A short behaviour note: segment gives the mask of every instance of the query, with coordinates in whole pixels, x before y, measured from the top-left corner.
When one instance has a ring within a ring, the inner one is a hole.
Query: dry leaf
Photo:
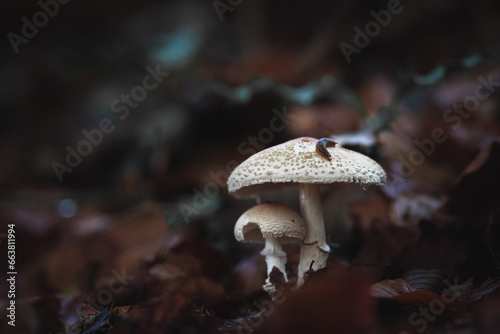
[[[371,296],[384,299],[389,299],[408,304],[427,307],[432,300],[439,299],[440,295],[430,291],[424,290],[418,290],[411,286],[409,283],[402,279],[397,279],[393,280],[386,280],[373,284],[371,288]]]

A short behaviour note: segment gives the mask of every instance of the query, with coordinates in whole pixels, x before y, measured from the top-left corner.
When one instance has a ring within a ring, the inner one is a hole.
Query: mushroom
[[[286,260],[286,254],[282,248],[282,242],[294,241],[299,242],[304,238],[305,232],[305,225],[302,217],[294,210],[282,204],[275,202],[266,202],[257,205],[246,211],[237,221],[234,228],[234,234],[236,239],[241,242],[252,242],[265,243],[265,246],[261,253],[265,257],[267,265],[267,275],[266,284],[263,286],[265,290],[271,293],[275,288],[270,281],[270,274],[274,266],[283,274],[284,278],[288,283],[288,279],[285,268]]]
[[[333,146],[332,141],[325,138],[320,140],[308,137],[301,137],[266,149],[253,155],[236,167],[228,178],[228,192],[238,198],[259,196],[262,192],[274,190],[288,184],[299,184],[299,193],[301,213],[306,225],[306,234],[301,244],[300,262],[298,272],[298,286],[302,285],[304,273],[310,269],[317,270],[325,267],[330,250],[326,242],[323,212],[320,189],[320,185],[340,182],[347,183],[360,183],[364,190],[369,185],[384,185],[386,180],[386,173],[378,163],[363,154],[343,148],[338,145]]]

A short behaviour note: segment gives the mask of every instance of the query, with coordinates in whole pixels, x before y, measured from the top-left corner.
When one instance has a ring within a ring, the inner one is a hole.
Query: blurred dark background
[[[193,206],[210,182],[222,182],[233,167],[256,151],[299,136],[347,138],[345,146],[359,150],[380,162],[390,175],[387,187],[360,192],[358,187],[343,185],[325,191],[325,214],[330,244],[338,246],[337,257],[350,262],[367,247],[382,244],[398,266],[403,247],[420,242],[422,220],[431,227],[467,226],[466,230],[453,234],[462,243],[470,228],[485,228],[489,215],[498,204],[498,178],[489,179],[499,162],[497,146],[490,146],[500,135],[499,91],[493,83],[491,94],[470,116],[462,117],[458,128],[442,117],[446,111],[475,93],[480,77],[500,83],[500,2],[492,0],[466,1],[321,1],[203,0],[165,1],[12,1],[1,1],[2,45],[0,72],[0,206],[2,223],[16,223],[18,234],[18,263],[25,277],[18,276],[26,298],[64,292],[70,302],[54,311],[66,324],[77,321],[73,308],[114,268],[139,268],[173,247],[172,235],[209,244],[226,256],[234,269],[205,268],[229,293],[260,290],[261,270],[253,270],[255,281],[233,284],[227,273],[248,273],[249,268],[236,263],[257,254],[252,247],[241,249],[232,238],[232,224],[255,201],[233,199],[220,184],[216,196],[205,196],[198,208]],[[402,184],[393,177],[401,172],[399,156],[407,156],[415,149],[414,140],[429,139],[437,126],[449,137]],[[445,250],[461,258],[428,264],[458,272],[477,272],[486,278],[497,265],[481,266],[477,259],[488,252],[486,244],[465,261],[454,247]],[[73,168],[67,164],[68,147],[75,151],[86,135],[102,126],[103,119],[113,126]],[[123,94],[140,93],[144,78],[156,70],[168,74],[133,107],[124,108]],[[361,47],[357,28],[366,33],[365,24],[375,20],[374,13],[388,12],[389,2],[399,10]],[[460,183],[468,165],[488,147],[488,173],[476,176],[481,183]],[[278,112],[290,116],[285,127],[268,138],[261,134]],[[298,209],[297,189],[268,195],[265,199],[280,200]],[[148,294],[138,288],[119,303],[132,305]],[[37,320],[33,334],[58,326]],[[414,264],[406,263],[389,272],[398,273]],[[187,215],[181,208],[182,203],[196,209]],[[358,48],[346,57],[345,44]],[[443,211],[436,221],[429,217],[439,208]],[[421,255],[409,253],[421,268]],[[38,14],[48,8],[54,15]],[[41,24],[29,30],[35,19]],[[253,146],[249,144],[252,137],[259,142]],[[376,242],[368,236],[375,230]],[[299,254],[290,255],[292,263]],[[473,244],[485,241],[478,237]]]
[[[190,170],[197,161],[210,166],[237,157],[235,145],[267,124],[273,108],[292,107],[303,101],[280,93],[279,86],[304,87],[309,83],[309,91],[314,90],[314,82],[325,75],[333,76],[342,82],[326,93],[336,102],[335,90],[341,85],[361,94],[364,103],[372,112],[389,100],[405,73],[426,74],[441,65],[460,61],[468,57],[479,56],[481,64],[495,61],[498,53],[499,3],[495,1],[414,1],[401,3],[402,9],[360,53],[351,53],[351,63],[347,62],[339,46],[342,41],[353,45],[356,25],[363,30],[366,23],[374,19],[369,12],[387,9],[387,1],[313,1],[306,4],[286,1],[246,1],[222,13],[223,23],[211,1],[148,1],[144,2],[70,1],[59,5],[58,11],[27,44],[18,44],[19,51],[16,55],[8,38],[4,38],[2,57],[2,162],[1,181],[5,188],[31,186],[67,189],[114,189],[127,181],[151,194],[169,196],[189,189],[203,180],[193,180]],[[51,165],[53,161],[64,162],[66,144],[74,147],[83,138],[82,131],[96,129],[103,118],[110,118],[117,126],[73,172],[64,174],[64,182],[59,183]],[[172,74],[155,89],[122,122],[110,108],[112,101],[142,82],[147,66],[154,68],[157,64]],[[12,32],[21,36],[22,16],[31,19],[42,7],[35,1],[4,1],[2,12],[3,37]],[[319,129],[307,128],[305,115],[301,128],[280,133],[270,145],[297,135],[326,136],[339,131],[353,130],[352,125],[330,120]],[[267,78],[270,82],[256,83],[246,90],[244,85],[254,78]],[[154,166],[158,151],[165,153],[160,167]],[[314,94],[305,90],[299,94]],[[321,110],[322,115],[332,111]]]

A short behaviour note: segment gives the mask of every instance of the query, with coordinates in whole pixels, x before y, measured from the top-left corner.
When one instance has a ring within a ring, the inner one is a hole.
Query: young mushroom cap
[[[267,278],[263,288],[272,295],[275,286],[270,282],[270,275],[274,266],[283,274],[285,281],[288,281],[285,267],[286,261],[286,254],[282,248],[282,242],[292,241],[299,242],[304,238],[306,232],[304,220],[296,211],[282,204],[274,202],[267,202],[255,206],[245,212],[238,220],[235,226],[234,231],[235,238],[239,241],[244,242],[250,242],[265,243],[265,247],[260,254],[266,257],[268,279]]]
[[[303,219],[296,211],[280,203],[274,202],[266,202],[257,205],[246,211],[237,221],[234,228],[234,234],[237,241],[244,242],[249,242],[264,243],[266,238],[280,238],[283,242],[302,240],[305,234],[305,227]]]
[[[315,138],[301,137],[264,150],[253,155],[234,169],[228,179],[228,191],[235,197],[250,197],[291,184],[299,184],[299,196],[302,216],[306,225],[306,234],[301,244],[301,251],[298,272],[298,286],[302,285],[304,273],[311,268],[317,270],[325,267],[330,249],[326,242],[323,212],[320,190],[320,185],[340,182],[345,183],[360,183],[364,190],[368,185],[383,185],[386,181],[386,173],[378,163],[363,154],[343,148],[326,138],[319,141]]]

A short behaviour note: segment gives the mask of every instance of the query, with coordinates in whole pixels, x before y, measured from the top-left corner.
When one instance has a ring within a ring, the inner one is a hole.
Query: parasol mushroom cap
[[[276,189],[286,184],[292,183],[303,184],[328,184],[340,182],[347,183],[358,183],[362,185],[384,185],[386,181],[386,173],[378,163],[363,154],[337,146],[326,148],[332,157],[330,161],[316,152],[316,138],[302,137],[268,148],[253,155],[234,169],[228,179],[228,191],[235,197],[247,197]]]
[[[306,232],[305,224],[301,215],[294,210],[280,203],[272,202],[266,202],[257,205],[246,211],[237,221],[234,228],[234,234],[236,239],[241,242],[249,242],[264,243],[265,239],[270,238],[278,238],[282,241],[294,241],[294,239],[302,240]]]

